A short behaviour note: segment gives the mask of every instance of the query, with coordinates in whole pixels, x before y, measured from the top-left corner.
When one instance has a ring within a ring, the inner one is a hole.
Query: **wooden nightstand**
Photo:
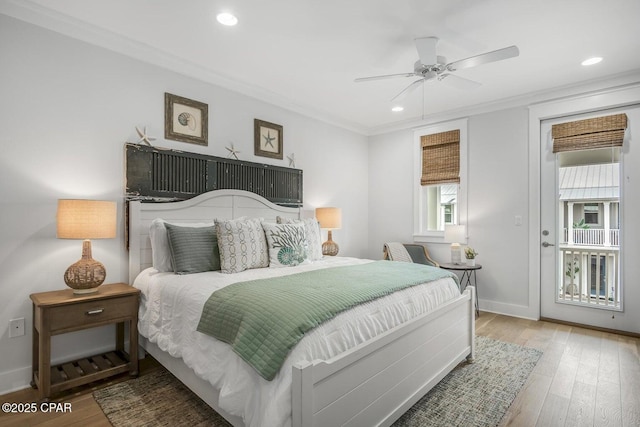
[[[32,386],[37,387],[39,400],[46,399],[54,394],[67,389],[129,371],[132,376],[138,375],[138,334],[137,330],[139,290],[124,283],[101,285],[96,293],[80,295],[74,295],[72,289],[30,294],[33,304],[33,323]],[[112,351],[51,367],[51,336],[79,330],[101,326],[116,323],[116,348]],[[129,321],[129,338],[130,350],[128,355],[124,350],[124,324]]]

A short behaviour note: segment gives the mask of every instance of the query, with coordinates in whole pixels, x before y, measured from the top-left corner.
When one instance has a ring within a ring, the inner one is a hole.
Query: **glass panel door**
[[[553,153],[550,131],[553,124],[593,117],[601,114],[588,116],[565,118],[546,121],[541,124],[542,135],[549,135],[549,139],[541,145],[541,226],[542,234],[541,261],[541,317],[599,326],[608,327],[607,313],[592,308],[622,311],[622,296],[620,278],[620,251],[619,238],[621,225],[619,215],[622,198],[620,182],[622,157],[620,148],[612,148]]]

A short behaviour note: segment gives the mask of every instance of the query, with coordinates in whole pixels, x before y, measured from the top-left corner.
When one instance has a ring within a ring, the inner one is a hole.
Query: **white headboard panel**
[[[207,222],[212,221],[216,218],[223,219],[232,219],[244,216],[255,218],[262,218],[270,222],[275,222],[277,216],[299,219],[301,215],[300,209],[278,206],[258,195],[247,191],[237,190],[218,190],[206,193],[184,201],[161,203],[143,203],[139,201],[129,201],[129,283],[132,284],[138,273],[152,265],[152,256],[149,235],[149,226],[154,219],[159,218],[180,223],[193,222]]]

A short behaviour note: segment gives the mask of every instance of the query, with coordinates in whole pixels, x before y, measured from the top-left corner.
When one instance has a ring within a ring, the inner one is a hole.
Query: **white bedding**
[[[210,272],[187,275],[175,275],[171,273],[159,273],[153,268],[143,270],[133,285],[142,291],[138,332],[174,357],[180,358],[200,377],[208,381],[220,391],[219,406],[230,414],[243,417],[246,426],[291,426],[291,385],[293,364],[302,360],[326,360],[379,334],[461,295],[453,279],[442,279],[423,285],[412,287],[351,309],[320,325],[305,336],[290,353],[281,370],[272,381],[266,381],[232,351],[229,345],[196,331],[203,305],[213,291],[233,283],[267,277],[273,277],[335,266],[363,264],[371,261],[352,258],[334,257],[297,267],[276,269],[268,268],[254,269],[235,274],[223,274],[219,272]]]

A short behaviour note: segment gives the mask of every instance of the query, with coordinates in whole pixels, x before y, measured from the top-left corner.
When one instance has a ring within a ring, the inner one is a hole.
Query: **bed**
[[[142,290],[140,317],[141,346],[194,392],[235,426],[283,425],[287,426],[390,425],[459,363],[464,360],[473,361],[475,320],[473,287],[468,287],[464,293],[452,292],[452,279],[440,279],[432,284],[415,286],[379,299],[382,303],[419,306],[406,316],[394,314],[399,320],[375,320],[380,312],[403,312],[408,310],[378,308],[377,300],[344,312],[313,330],[288,355],[280,371],[271,382],[260,377],[224,343],[195,331],[204,297],[220,286],[264,276],[281,276],[333,267],[361,265],[371,261],[340,257],[331,257],[298,267],[253,269],[234,274],[211,272],[189,275],[190,285],[179,275],[154,270],[149,232],[151,224],[158,218],[174,223],[203,223],[215,218],[228,219],[246,217],[275,222],[277,217],[287,220],[300,220],[302,215],[301,209],[278,206],[253,193],[237,190],[218,190],[184,201],[168,203],[143,203],[135,201],[129,203],[129,262],[130,282]],[[372,328],[370,324],[354,325],[373,317],[375,322],[389,324],[381,329],[363,333]],[[315,335],[330,343],[330,349],[323,348],[313,340]],[[346,335],[334,333],[346,329],[357,330]]]

